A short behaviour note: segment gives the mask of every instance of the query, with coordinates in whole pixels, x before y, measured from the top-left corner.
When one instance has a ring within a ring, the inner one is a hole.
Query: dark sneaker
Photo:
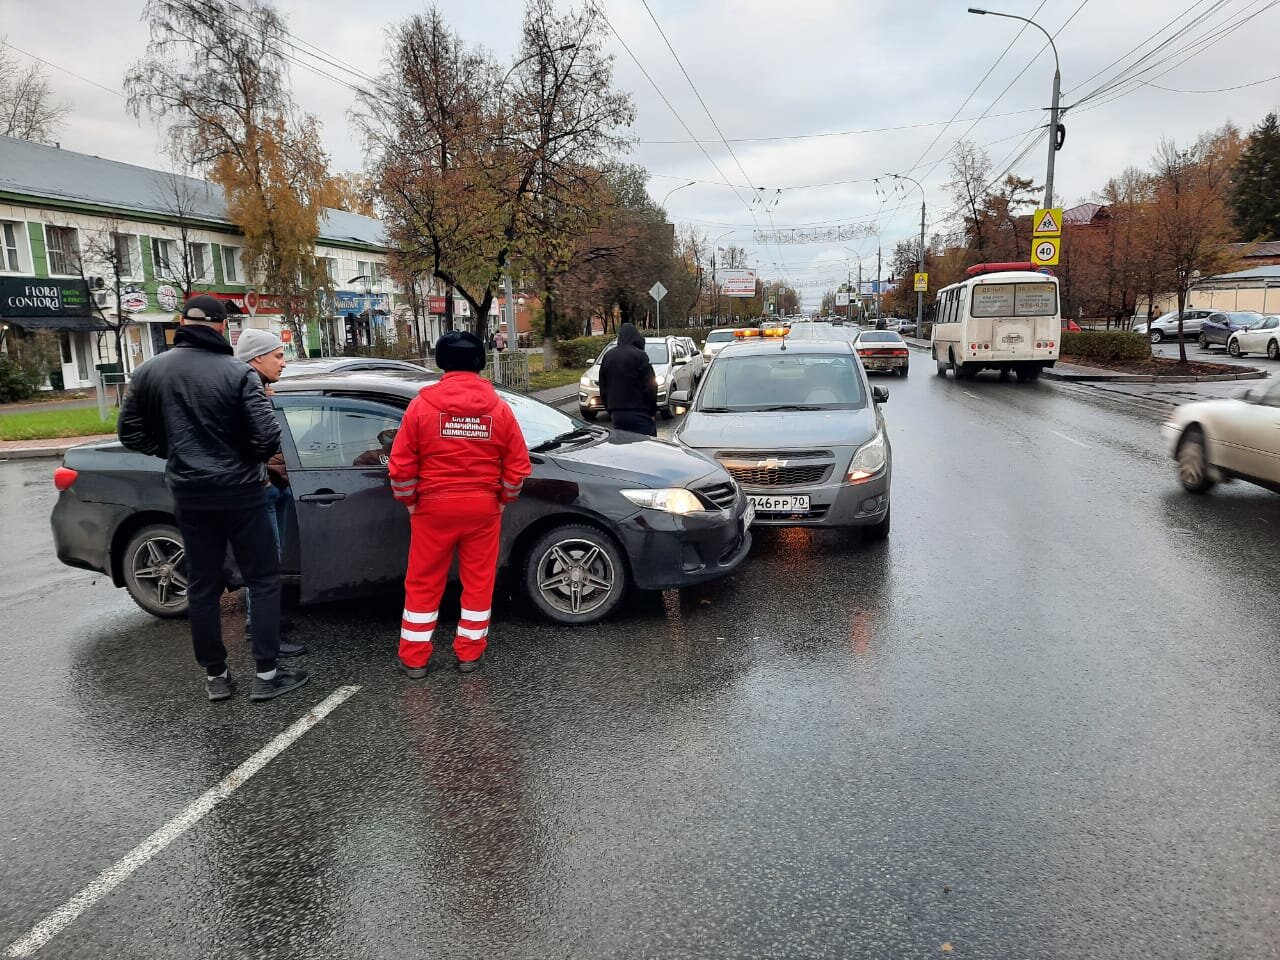
[[[462,673],[468,673],[473,672],[479,668],[482,658],[468,661],[457,661],[457,670]]]
[[[271,680],[263,680],[256,675],[248,698],[253,701],[262,701],[269,700],[289,692],[305,684],[308,679],[308,675],[305,671],[277,668],[275,675]]]
[[[284,641],[279,642],[279,656],[286,657],[302,655],[307,653],[307,648],[301,644]]]
[[[222,701],[231,698],[236,686],[229,673],[225,676],[215,677],[206,677],[206,692],[210,701]]]
[[[420,679],[425,678],[428,674],[429,670],[428,666],[416,667],[410,667],[402,661],[399,661],[400,670],[408,677],[412,679]]]

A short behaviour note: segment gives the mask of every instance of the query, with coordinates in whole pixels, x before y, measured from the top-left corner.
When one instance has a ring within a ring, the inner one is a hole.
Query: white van
[[[1054,366],[1059,356],[1062,321],[1057,277],[1031,269],[1031,263],[978,264],[967,271],[967,279],[938,291],[932,349],[939,376],[951,370],[957,379],[970,379],[983,369],[997,369],[1003,376],[1012,371],[1020,382],[1038,379],[1043,369]]]

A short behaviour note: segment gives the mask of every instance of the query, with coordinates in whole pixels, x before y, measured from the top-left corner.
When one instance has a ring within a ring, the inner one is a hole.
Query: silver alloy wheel
[[[140,587],[145,586],[154,594],[150,598],[157,607],[177,612],[186,608],[188,583],[185,565],[185,548],[181,542],[163,534],[158,533],[139,544],[127,560],[133,579]]]
[[[1237,357],[1241,356],[1241,352],[1238,339],[1233,337],[1228,343],[1227,348],[1227,353],[1233,357]]]
[[[1163,341],[1164,337],[1163,331],[1156,329],[1151,332],[1150,338],[1153,343],[1160,343]]]
[[[1195,493],[1205,492],[1214,484],[1208,473],[1208,465],[1203,438],[1199,432],[1192,431],[1183,440],[1179,446],[1177,455],[1178,477],[1180,482],[1187,491]]]
[[[553,543],[542,555],[537,565],[537,585],[540,593],[549,606],[565,614],[577,616],[590,614],[609,601],[618,578],[611,557],[597,544],[585,539],[570,538]]]

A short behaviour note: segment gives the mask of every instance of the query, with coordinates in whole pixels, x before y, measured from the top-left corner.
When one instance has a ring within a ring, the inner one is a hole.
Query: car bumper
[[[910,358],[909,357],[885,358],[871,358],[862,360],[864,368],[868,373],[885,372],[895,372],[909,367]]]
[[[643,510],[618,524],[616,529],[628,556],[635,586],[644,590],[662,590],[682,588],[717,579],[731,572],[744,560],[750,550],[752,538],[746,522],[747,500],[741,492],[731,512],[709,516],[683,516],[652,510]]]
[[[749,495],[768,497],[792,494],[810,497],[810,511],[806,514],[790,514],[765,511],[757,508],[754,526],[801,527],[853,527],[870,525],[881,521],[889,507],[891,467],[879,476],[860,484],[837,483],[784,491],[777,488],[756,488],[744,486],[743,491]]]
[[[112,573],[110,545],[120,522],[126,512],[125,508],[114,504],[86,503],[69,491],[60,493],[51,514],[51,526],[56,556],[63,563],[72,567],[106,573]]]

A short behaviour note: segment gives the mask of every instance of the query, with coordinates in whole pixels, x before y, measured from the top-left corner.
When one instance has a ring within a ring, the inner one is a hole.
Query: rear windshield
[[[994,283],[974,285],[971,298],[971,316],[978,318],[1058,316],[1057,285],[1051,282],[1025,282],[1021,283]]]
[[[857,343],[872,342],[892,342],[903,343],[901,336],[896,333],[888,331],[868,331],[860,334],[856,340]]]
[[[709,368],[698,398],[698,410],[710,412],[750,412],[794,408],[818,410],[858,409],[866,405],[865,393],[852,356],[848,354],[776,354],[743,356],[721,353]]]
[[[733,331],[729,330],[720,330],[710,332],[705,341],[709,343],[714,342],[730,341],[734,339]]]

